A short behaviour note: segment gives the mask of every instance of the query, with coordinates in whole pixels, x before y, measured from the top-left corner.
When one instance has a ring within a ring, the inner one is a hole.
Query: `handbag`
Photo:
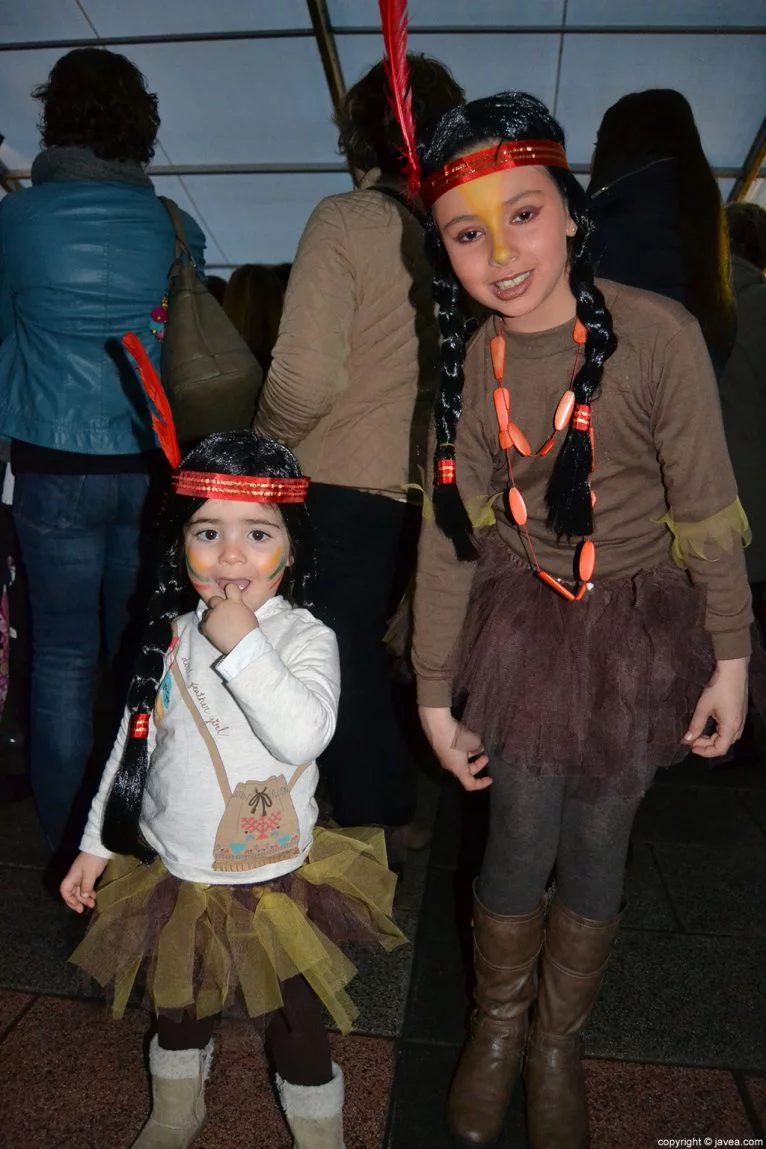
[[[270,776],[267,780],[238,783],[232,792],[219,750],[182,677],[177,662],[173,660],[171,674],[209,752],[224,801],[225,809],[217,830],[214,851],[213,870],[225,872],[244,872],[299,856],[300,830],[290,791],[311,763],[304,764],[294,772],[288,784],[283,774]]]
[[[263,376],[261,367],[246,343],[199,276],[187,239],[180,210],[171,199],[159,197],[171,220],[175,235],[174,260],[169,273],[167,313],[161,356],[161,378],[169,400],[179,442],[196,440],[214,432],[251,428]]]

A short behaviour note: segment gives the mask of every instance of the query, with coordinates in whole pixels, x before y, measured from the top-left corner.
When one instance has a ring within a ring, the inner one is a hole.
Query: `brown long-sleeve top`
[[[670,561],[672,547],[688,568],[692,581],[706,588],[707,622],[717,660],[749,655],[750,596],[741,543],[746,530],[724,437],[716,381],[699,325],[681,305],[652,293],[601,281],[619,345],[604,367],[600,393],[593,403],[596,467],[592,478],[597,500],[594,517],[597,560],[594,580],[628,576]],[[453,671],[450,659],[465,617],[476,563],[458,561],[450,542],[427,515],[421,536],[415,598],[414,660],[420,705],[442,707],[451,704]],[[497,328],[490,319],[477,334],[467,352],[462,412],[456,435],[457,485],[471,516],[491,498],[498,534],[511,552],[527,561],[521,537],[497,495],[509,486],[505,456],[499,447],[489,343]],[[571,321],[546,332],[506,335],[505,385],[511,394],[511,418],[523,429],[535,451],[551,434],[554,410],[571,377],[575,354]],[[576,542],[558,541],[546,526],[545,491],[563,435],[558,435],[556,447],[542,460],[513,455],[515,479],[527,505],[529,529],[541,567],[556,577],[572,581]]]

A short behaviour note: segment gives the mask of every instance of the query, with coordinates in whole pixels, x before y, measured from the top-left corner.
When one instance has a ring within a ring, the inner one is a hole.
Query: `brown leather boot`
[[[540,985],[536,1009],[528,1045],[524,1079],[526,1090],[527,1134],[532,1149],[587,1149],[590,1143],[585,1082],[581,1059],[581,1035],[596,999],[618,928],[621,914],[605,922],[590,920],[575,914],[556,898],[551,908],[540,966]]]
[[[528,1028],[528,1011],[534,1000],[537,980],[536,971],[543,935],[543,904],[522,916],[502,916],[490,913],[474,895],[473,927],[476,983],[474,994],[476,1006],[471,1019],[469,1036],[452,1083],[448,1103],[448,1116],[453,1132],[467,1144],[482,1145],[493,1140],[501,1130],[512,1091],[518,1076]]]

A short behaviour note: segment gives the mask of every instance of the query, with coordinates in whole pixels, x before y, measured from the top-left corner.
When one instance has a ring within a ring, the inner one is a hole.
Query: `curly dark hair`
[[[339,129],[339,148],[353,169],[364,172],[377,167],[386,175],[402,174],[405,170],[402,133],[390,102],[390,90],[383,61],[377,64],[347,92],[341,109],[333,118]],[[466,95],[446,67],[436,60],[421,54],[409,53],[408,57],[412,98],[412,110],[417,134],[430,121],[464,101]]]
[[[148,617],[128,695],[127,709],[131,716],[152,712],[164,671],[164,656],[171,644],[173,620],[192,609],[198,597],[190,584],[185,564],[183,527],[207,499],[173,494],[164,509],[161,526],[165,541],[165,552],[160,564],[155,589],[148,607]],[[227,474],[296,478],[302,474],[294,455],[278,441],[241,430],[211,435],[188,451],[181,462],[181,470]],[[128,738],[106,806],[102,834],[104,845],[115,853],[134,855],[146,863],[155,857],[140,835],[139,820],[149,763],[146,739]],[[299,606],[310,606],[310,587],[313,570],[313,550],[308,512],[304,504],[285,504],[280,506],[294,557],[279,591]]]
[[[751,262],[762,272],[766,272],[766,210],[755,203],[735,203],[726,207],[726,216],[730,241],[731,253]]]
[[[423,180],[457,156],[496,141],[551,140],[564,146],[564,134],[560,125],[538,99],[524,92],[510,91],[468,103],[445,113],[418,141]],[[588,254],[588,241],[593,230],[584,190],[570,170],[549,166],[547,172],[556,185],[577,228],[569,250],[569,283],[576,302],[576,314],[587,330],[583,361],[573,384],[577,404],[588,405],[599,391],[604,364],[616,347],[611,318],[603,296],[595,284]],[[460,288],[431,212],[426,221],[427,248],[435,270],[433,286],[442,338],[442,379],[434,410],[437,448],[435,461],[454,460],[456,431],[461,412],[466,344],[466,320],[460,304]],[[551,477],[547,493],[548,525],[558,536],[578,537],[592,534],[593,522],[589,483],[592,455],[589,434],[570,425]],[[452,541],[458,558],[469,560],[476,556],[470,521],[455,484],[434,484],[434,510],[437,523]]]
[[[58,60],[51,71],[47,82],[33,89],[32,96],[42,102],[43,108],[39,124],[43,146],[73,146],[87,148],[103,160],[132,161],[146,165],[153,158],[160,123],[157,96],[147,90],[145,78],[136,66],[124,56],[101,48],[80,48],[69,52]]]

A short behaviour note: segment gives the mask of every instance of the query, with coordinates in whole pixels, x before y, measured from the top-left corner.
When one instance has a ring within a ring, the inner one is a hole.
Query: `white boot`
[[[285,1081],[277,1075],[276,1081],[279,1094],[293,1138],[293,1149],[344,1149],[342,1116],[344,1097],[343,1073],[340,1067],[333,1062],[332,1068],[333,1076],[331,1082],[318,1086],[299,1086]]]
[[[155,1035],[150,1044],[149,1062],[152,1084],[153,1105],[151,1115],[131,1149],[187,1149],[205,1124],[206,1112],[204,1097],[204,1086],[209,1074],[212,1059],[213,1045],[212,1039],[203,1050],[193,1049],[173,1051],[160,1047]]]

